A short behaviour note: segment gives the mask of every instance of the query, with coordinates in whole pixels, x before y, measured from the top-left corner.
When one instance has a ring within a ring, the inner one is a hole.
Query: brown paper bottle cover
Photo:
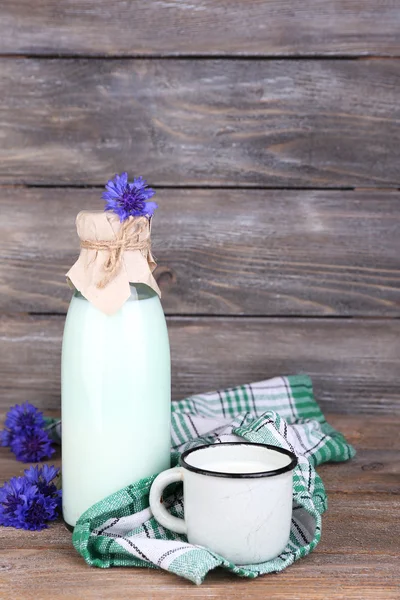
[[[148,285],[161,297],[161,292],[152,274],[156,265],[150,249],[150,241],[151,223],[147,217],[129,217],[125,222],[121,223],[117,215],[109,212],[97,211],[93,212],[81,211],[77,216],[76,223],[77,231],[81,241],[81,251],[78,259],[66,275],[67,281],[95,306],[103,312],[109,315],[118,311],[131,295],[129,283],[142,283]]]

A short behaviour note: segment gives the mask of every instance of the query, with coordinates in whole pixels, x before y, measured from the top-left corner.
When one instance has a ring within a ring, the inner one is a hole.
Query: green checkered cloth
[[[293,510],[290,539],[284,551],[274,559],[260,564],[236,565],[207,548],[189,544],[186,537],[163,528],[153,517],[149,507],[149,491],[155,475],[132,484],[94,505],[81,516],[73,532],[73,544],[88,564],[96,567],[127,566],[161,568],[200,584],[210,570],[220,566],[240,576],[252,578],[268,573],[281,571],[298,559],[310,553],[317,545],[321,536],[321,516],[327,508],[327,498],[324,486],[314,467],[327,461],[340,462],[352,458],[356,453],[342,435],[327,423],[313,396],[311,378],[302,375],[277,378],[211,393],[194,396],[172,404],[172,466],[177,465],[180,453],[189,448],[204,444],[242,440],[279,446],[293,451],[298,457],[298,466],[294,469]],[[182,484],[176,484],[164,502],[174,516],[184,517]],[[59,424],[53,423],[52,431],[56,438]]]

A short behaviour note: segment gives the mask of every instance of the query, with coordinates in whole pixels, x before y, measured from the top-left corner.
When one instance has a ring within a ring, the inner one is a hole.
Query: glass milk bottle
[[[83,512],[99,500],[142,478],[160,472],[170,466],[170,360],[168,334],[157,285],[152,275],[155,265],[150,250],[150,221],[147,217],[130,218],[122,224],[116,215],[102,212],[96,213],[81,212],[77,218],[77,227],[81,242],[81,255],[67,275],[75,290],[66,319],[62,351],[62,476],[64,521],[73,527]]]

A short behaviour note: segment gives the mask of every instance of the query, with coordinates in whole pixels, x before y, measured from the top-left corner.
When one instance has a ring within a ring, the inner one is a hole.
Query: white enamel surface
[[[169,482],[183,478],[185,523],[189,542],[209,548],[236,564],[260,563],[275,557],[283,551],[289,539],[292,510],[292,471],[276,476],[252,478],[219,477],[200,474],[184,468],[167,470]],[[257,472],[261,464],[264,471],[283,467],[290,463],[290,458],[274,451],[253,446],[254,450],[249,452],[249,446],[239,444],[232,446],[220,444],[205,452],[201,450],[189,454],[186,462],[197,463],[198,468],[205,467],[211,469],[223,465],[230,473],[242,473]],[[164,486],[163,473],[153,482],[154,490],[151,496],[151,507],[156,518],[166,527],[175,531],[177,518],[172,521],[165,517],[170,517],[163,507],[159,511],[160,497]]]
[[[220,471],[224,472],[224,468],[229,468],[228,472],[236,473],[247,472],[264,472],[271,471],[285,467],[291,462],[291,458],[285,454],[269,449],[264,446],[260,446],[253,444],[237,444],[233,445],[225,444],[217,444],[201,448],[193,452],[189,453],[185,460],[190,465],[196,467],[213,471]]]
[[[65,521],[73,526],[84,511],[96,502],[125,486],[169,467],[170,453],[170,368],[169,345],[165,319],[158,296],[140,300],[131,299],[114,315],[108,317],[79,296],[72,299],[68,313],[64,333],[62,359],[62,450],[63,512]]]
[[[169,484],[183,480],[183,469],[176,467],[163,472],[155,479],[151,487],[149,500],[151,509],[155,518],[166,528],[177,533],[187,534],[187,528],[185,520],[175,517],[168,512],[161,501],[163,491]]]
[[[246,474],[264,472],[265,470],[265,464],[261,461],[255,461],[257,460],[249,461],[242,460],[234,461],[225,460],[216,461],[206,462],[201,464],[202,469],[213,472],[232,473],[244,473]]]

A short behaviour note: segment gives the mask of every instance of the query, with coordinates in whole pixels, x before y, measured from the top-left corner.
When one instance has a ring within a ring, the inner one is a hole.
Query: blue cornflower
[[[30,467],[24,471],[26,480],[32,484],[37,486],[39,491],[46,494],[52,494],[57,492],[57,488],[53,481],[59,474],[60,469],[52,465],[45,464],[41,466],[36,465]]]
[[[52,456],[54,452],[49,435],[45,430],[46,424],[45,420],[41,412],[34,406],[27,402],[23,404],[11,407],[6,416],[5,424],[7,428],[0,432],[0,445],[10,447],[17,459],[26,462],[36,462]]]
[[[7,414],[5,422],[5,426],[15,434],[34,427],[44,427],[45,423],[42,412],[39,411],[36,407],[26,401],[25,403],[11,407]]]
[[[46,465],[47,469],[31,468],[25,471],[25,475],[21,477],[13,477],[0,488],[0,525],[32,530],[40,530],[47,527],[47,521],[53,520],[57,517],[57,513],[60,502],[60,493],[51,481],[50,476],[58,474],[58,469]]]
[[[134,178],[133,183],[128,182],[128,174],[125,172],[120,175],[115,175],[114,179],[107,182],[106,186],[106,190],[101,197],[106,200],[105,211],[112,211],[119,216],[121,222],[132,216],[142,216],[151,217],[156,209],[158,205],[154,202],[147,201],[154,196],[155,191],[147,186],[146,182],[142,177]]]
[[[19,527],[20,520],[17,514],[17,509],[25,503],[28,499],[33,497],[37,492],[36,486],[32,485],[23,477],[13,477],[0,488],[0,525]]]
[[[51,496],[55,497],[58,503],[59,507],[61,507],[61,490],[59,490],[53,481],[58,477],[60,469],[55,467],[45,464],[40,467],[37,464],[35,467],[31,466],[30,468],[25,470],[25,478],[30,483],[37,486],[39,492],[47,496]]]
[[[9,447],[12,439],[12,432],[6,429],[2,430],[4,431],[0,431],[0,446],[5,447]]]
[[[17,459],[23,462],[38,462],[53,455],[55,451],[52,445],[51,440],[47,432],[39,428],[34,428],[13,436],[10,446],[11,450],[15,455]]]
[[[48,497],[39,493],[37,493],[26,500],[25,500],[23,504],[18,506],[16,512],[18,523],[17,528],[21,528],[29,530],[41,530],[47,527],[47,521],[54,520],[57,516],[58,502],[56,498]]]

